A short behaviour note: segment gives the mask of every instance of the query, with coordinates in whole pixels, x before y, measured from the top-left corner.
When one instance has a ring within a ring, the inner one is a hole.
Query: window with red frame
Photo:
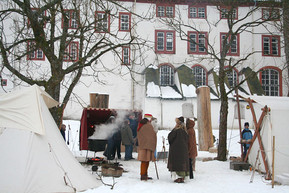
[[[155,39],[156,37],[155,44],[155,52],[157,53],[170,54],[174,54],[175,52],[175,31],[170,31],[156,30],[155,33]]]
[[[45,60],[45,56],[42,50],[41,49],[36,47],[36,43],[32,41],[28,41],[27,46],[27,60]]]
[[[123,47],[122,50],[122,64],[125,65],[129,65],[130,63],[130,48],[128,47]]]
[[[73,10],[66,10],[64,11],[66,16],[68,19],[68,28],[71,29],[77,29],[78,27],[78,23],[79,19],[78,16],[77,11]],[[64,25],[64,18],[62,18],[62,28]]]
[[[188,46],[188,53],[191,54],[207,54],[207,49],[208,47],[207,40],[208,36],[207,38],[208,33],[206,32],[188,32],[188,39],[189,37]]]
[[[223,19],[231,18],[232,16],[232,19],[238,19],[238,10],[239,9],[235,8],[221,7],[220,10],[220,18]]]
[[[173,6],[171,5],[157,5],[156,8],[157,10],[156,11],[157,17],[166,17],[173,18],[175,14],[175,8],[173,4]]]
[[[46,16],[46,11],[44,11],[41,13],[39,13],[39,9],[37,8],[32,8],[32,12],[33,12],[35,17],[37,17],[37,20],[40,25],[43,25],[44,29],[46,25],[46,23],[44,19]],[[31,27],[30,20],[28,20],[28,27]]]
[[[263,52],[262,50],[263,56],[274,56],[279,57],[280,55],[280,36],[272,36],[262,35],[262,41],[263,47],[262,45]]]
[[[1,86],[7,86],[7,79],[1,79]]]
[[[281,94],[281,84],[279,84],[283,81],[281,81],[281,77],[280,75],[281,71],[276,69],[271,68],[267,68],[260,71],[260,75],[262,87],[264,91],[266,96],[280,96]]]
[[[203,6],[190,6],[189,9],[189,18],[199,18],[203,19],[206,18],[206,8],[205,6],[201,7]]]
[[[271,8],[263,8],[262,11],[262,19],[265,20],[280,20],[280,11],[279,9]]]
[[[193,67],[192,70],[193,76],[195,81],[196,87],[207,85],[207,71],[201,66],[197,65]]]
[[[96,32],[109,32],[110,30],[110,16],[108,12],[101,11],[97,11],[95,14],[96,20]]]
[[[224,47],[228,47],[228,50],[227,55],[236,56],[240,55],[239,54],[239,34],[235,35],[229,35],[225,33],[221,33],[221,51]]]
[[[131,25],[131,14],[129,13],[119,13],[119,31],[130,31]]]
[[[67,44],[67,48],[65,50],[64,56],[63,60],[66,61],[77,61],[78,59],[78,53],[79,47],[78,49],[79,43],[77,42],[70,42],[68,46]]]

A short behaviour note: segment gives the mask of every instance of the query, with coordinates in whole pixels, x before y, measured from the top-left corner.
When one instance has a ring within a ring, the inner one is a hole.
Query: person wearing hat
[[[188,148],[189,157],[190,173],[190,179],[192,179],[194,178],[193,173],[194,170],[195,172],[195,163],[198,152],[197,151],[196,137],[194,128],[195,124],[194,120],[187,118],[186,120],[186,124],[187,132],[189,137]]]
[[[172,172],[172,177],[176,177],[175,181],[173,182],[180,183],[184,183],[185,176],[189,176],[189,161],[188,144],[189,136],[188,136],[184,122],[184,117],[175,118],[176,124],[173,130],[168,134],[169,150],[168,164],[167,165],[168,170]]]
[[[245,122],[243,131],[242,132],[242,139],[243,149],[244,147],[243,152],[243,158],[245,158],[247,154],[248,148],[249,150],[251,140],[253,136],[252,137],[252,133],[249,128],[249,123],[247,122]]]
[[[151,180],[152,178],[148,176],[148,172],[149,162],[151,161],[155,161],[154,150],[155,152],[157,141],[157,137],[153,127],[148,118],[152,118],[152,114],[145,114],[143,119],[140,122],[137,130],[138,148],[138,160],[141,161],[140,172],[141,178],[139,179],[144,180]]]

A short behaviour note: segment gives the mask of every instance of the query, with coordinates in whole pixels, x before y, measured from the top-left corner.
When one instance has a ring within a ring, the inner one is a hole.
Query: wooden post
[[[273,148],[272,163],[272,188],[274,188],[274,166],[275,152],[275,136],[273,136]]]
[[[238,88],[236,88],[236,96],[238,111],[238,117],[239,127],[240,141],[241,143],[242,137],[242,131],[241,120],[240,105],[239,101]],[[241,157],[244,162],[243,144],[241,144],[241,145]]]
[[[110,95],[102,94],[94,93],[90,93],[90,107],[95,108],[108,108],[109,96]]]
[[[197,88],[196,92],[197,94],[197,116],[198,122],[197,120],[198,126],[198,139],[199,150],[202,151],[208,151],[210,147],[213,147],[213,138],[211,120],[211,114],[210,93],[210,88],[205,86],[204,86]]]

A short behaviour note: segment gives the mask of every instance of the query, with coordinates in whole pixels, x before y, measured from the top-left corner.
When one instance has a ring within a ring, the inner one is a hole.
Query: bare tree
[[[215,45],[215,40],[221,36],[207,38],[209,36],[203,35],[208,46],[204,46],[204,42],[201,43],[190,37],[187,32],[190,31],[198,32],[199,34],[204,33],[198,24],[194,22],[188,24],[182,20],[181,16],[173,19],[164,19],[163,22],[175,29],[178,32],[181,39],[202,47],[206,52],[208,56],[202,58],[197,56],[196,59],[207,62],[212,62],[214,67],[216,64],[218,67],[216,86],[218,90],[221,103],[220,108],[219,138],[218,155],[217,159],[223,161],[227,160],[227,128],[228,106],[228,94],[234,91],[236,87],[239,87],[245,80],[236,85],[231,85],[230,91],[226,91],[226,84],[228,80],[228,75],[232,70],[235,67],[243,63],[253,55],[262,51],[260,50],[245,52],[241,55],[236,57],[231,54],[233,49],[236,49],[237,38],[243,33],[252,33],[253,28],[264,25],[267,22],[276,19],[274,15],[269,15],[268,18],[256,17],[251,16],[257,12],[262,13],[259,5],[272,6],[276,5],[280,6],[280,2],[278,3],[272,1],[268,2],[263,2],[263,4],[256,4],[252,1],[222,0],[211,0],[210,3],[215,6],[222,18],[215,21],[206,20],[207,29],[211,30],[207,33],[213,32],[220,23],[225,20],[227,24],[223,31],[221,38],[221,49]],[[238,14],[237,9],[239,5],[247,5],[249,10],[244,14]],[[252,18],[256,18],[253,21]]]
[[[26,0],[22,1],[18,0],[10,0],[8,1],[1,1],[0,21],[2,26],[0,30],[0,47],[3,64],[2,68],[7,68],[13,75],[16,78],[14,84],[21,84],[25,83],[29,85],[36,84],[43,87],[53,98],[61,103],[59,107],[52,109],[52,114],[57,123],[60,124],[63,111],[72,94],[74,88],[79,81],[83,74],[89,75],[97,80],[99,72],[106,71],[113,72],[115,66],[110,66],[102,62],[100,58],[109,53],[113,53],[113,56],[121,60],[122,58],[120,49],[125,46],[132,46],[140,48],[145,44],[145,40],[141,40],[136,33],[132,33],[134,25],[128,29],[126,35],[119,35],[118,29],[109,28],[110,23],[119,20],[118,10],[130,11],[123,6],[115,1],[89,0],[72,0],[68,1],[58,0]],[[64,89],[66,91],[61,98],[61,93]],[[45,57],[45,61],[40,61]],[[90,72],[86,73],[87,68]],[[133,17],[139,17],[137,14]]]

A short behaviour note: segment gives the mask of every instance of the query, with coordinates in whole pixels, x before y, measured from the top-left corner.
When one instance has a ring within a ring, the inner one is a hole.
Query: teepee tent
[[[257,123],[265,109],[268,109],[264,116],[260,125],[260,130],[259,130],[261,142],[256,138],[252,145],[248,158],[250,164],[263,172],[266,172],[266,168],[265,164],[267,164],[269,174],[272,174],[273,168],[274,166],[274,175],[276,176],[285,175],[283,174],[289,175],[289,142],[288,138],[289,134],[289,126],[288,122],[289,114],[289,97],[279,97],[257,96],[250,96],[250,100],[254,100],[254,108],[256,116]],[[275,148],[273,148],[273,135],[275,139]],[[260,145],[261,143],[264,149],[262,150]],[[274,151],[274,162],[273,159],[273,149]],[[265,155],[263,159],[262,153]]]
[[[19,193],[34,193],[71,192],[82,191],[99,186],[101,183],[84,169],[73,156],[64,141],[54,120],[49,111],[48,107],[56,106],[58,103],[39,87],[35,85],[28,88],[5,94],[0,94],[0,172],[0,192]]]

